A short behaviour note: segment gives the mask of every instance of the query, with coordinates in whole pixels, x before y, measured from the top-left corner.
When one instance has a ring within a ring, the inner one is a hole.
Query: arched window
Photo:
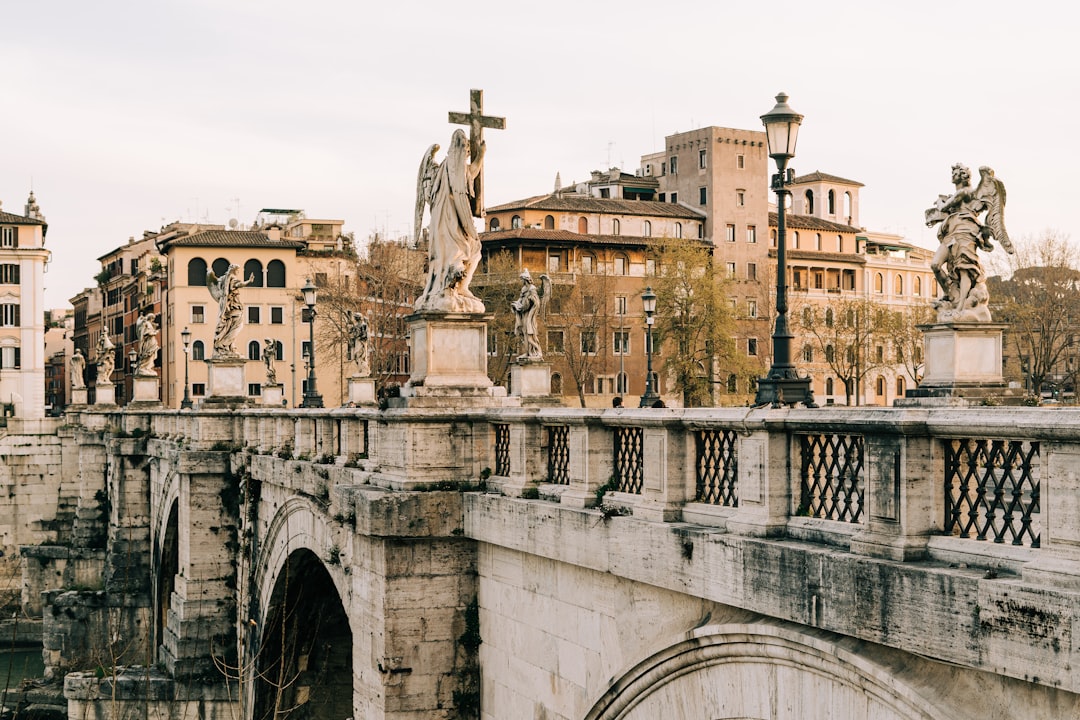
[[[770,231],[770,241],[773,248],[777,247],[777,231],[774,229]]]
[[[876,380],[875,387],[876,395],[879,397],[884,397],[886,389],[886,382],[883,376],[878,376]]]
[[[904,294],[904,286],[903,277],[899,274],[895,276],[894,283],[894,294],[899,296]]]
[[[243,276],[245,280],[249,277],[254,277],[254,281],[249,285],[252,287],[263,287],[264,283],[263,270],[262,263],[256,259],[249,259],[244,266]]]
[[[511,219],[511,229],[520,229],[522,226],[522,218],[518,215],[514,215]]]
[[[253,340],[248,343],[248,360],[261,360],[261,344],[257,341]]]
[[[212,271],[219,277],[221,277],[227,273],[230,264],[225,258],[216,258],[212,264]]]
[[[550,380],[550,390],[551,394],[557,396],[562,395],[562,379],[560,373],[552,373]]]
[[[814,194],[812,190],[807,190],[804,195],[805,210],[805,214],[810,215],[814,215]]]
[[[555,229],[555,218],[551,215],[546,215],[544,221],[544,229],[551,230]]]
[[[588,221],[586,217],[583,216],[578,219],[578,234],[588,234]]]
[[[802,322],[805,327],[809,327],[812,323],[813,316],[811,308],[805,306],[802,310]]]
[[[920,297],[922,293],[922,282],[921,277],[917,276],[914,278],[913,285],[914,293],[913,293],[916,297]]]
[[[799,235],[798,231],[792,231],[792,240],[791,249],[799,249],[800,245],[799,239]]]
[[[188,277],[187,284],[190,286],[195,286],[206,287],[207,265],[204,259],[198,258],[194,258],[188,262]]]
[[[492,217],[489,223],[489,231],[496,231],[500,229],[500,222],[498,217]]]
[[[836,212],[835,207],[835,191],[830,189],[828,192],[827,198],[828,214],[831,215],[835,215]]]
[[[840,254],[844,252],[844,240],[843,235],[837,235],[837,250]]]
[[[628,394],[628,375],[624,372],[619,372],[616,377],[616,392],[621,395]]]
[[[682,228],[682,223],[676,222],[674,226],[674,236],[681,239],[683,237]]]
[[[832,308],[827,308],[825,315],[825,323],[827,327],[833,327],[834,323],[834,312]]]
[[[897,376],[895,383],[895,389],[897,397],[904,397],[906,390],[906,384],[904,376]]]
[[[197,340],[192,343],[191,350],[191,360],[205,360],[205,348],[204,344],[201,340]]]
[[[835,358],[835,351],[833,345],[827,345],[825,349],[825,353],[826,361],[830,363],[834,362]]]
[[[803,353],[802,353],[804,362],[811,363],[813,362],[814,356],[813,347],[808,344],[803,346]]]
[[[619,235],[621,227],[620,221],[617,219],[612,219],[612,235]]]
[[[280,361],[284,361],[284,352],[283,343],[279,340],[275,342],[275,352],[276,360]]]
[[[823,247],[821,233],[816,233],[815,242],[816,250],[822,251]]]
[[[643,237],[651,237],[652,228],[650,221],[646,220],[643,226]]]
[[[830,377],[825,380],[825,394],[829,396],[834,395],[834,379]]]
[[[267,264],[266,271],[266,287],[286,287],[286,271],[284,263],[279,260],[272,260]]]
[[[879,294],[883,293],[883,275],[880,273],[876,273],[874,283],[874,291]]]
[[[844,192],[844,216],[848,219],[849,224],[853,216],[852,205],[852,196],[850,192]]]

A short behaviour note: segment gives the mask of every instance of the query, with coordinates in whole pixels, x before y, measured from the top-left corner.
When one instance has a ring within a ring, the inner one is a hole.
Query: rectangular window
[[[674,192],[670,193],[670,201],[673,205],[678,203],[678,194],[677,192]]]
[[[316,287],[325,287],[327,284],[327,274],[316,272],[315,275],[315,283]]]
[[[17,264],[2,264],[0,267],[0,284],[20,284],[20,266]]]
[[[736,165],[737,169],[745,169],[745,160],[744,155],[740,154],[736,156]]]
[[[579,265],[580,263],[581,272],[585,274],[594,274],[594,259],[592,255],[584,255],[580,257]]]
[[[666,193],[659,193],[658,197],[658,201],[661,202],[666,202]]]
[[[747,280],[757,280],[757,268],[756,263],[747,263]]]
[[[647,258],[645,262],[646,272],[646,276],[655,276],[657,268],[656,267],[656,260],[653,258]]]
[[[626,296],[616,296],[615,301],[615,311],[616,315],[623,316],[627,315],[627,300]]]
[[[670,172],[674,175],[678,173],[678,160],[677,156],[670,156],[669,162]]]
[[[736,228],[734,224],[728,224],[726,227],[726,238],[728,242],[735,242],[736,238]]]
[[[270,320],[271,324],[283,324],[283,307],[279,306],[272,306],[270,309],[271,313]]]
[[[630,354],[629,346],[630,340],[630,335],[629,331],[618,330],[613,333],[613,342],[614,354],[619,355],[626,355]]]
[[[556,253],[551,253],[548,258],[548,272],[555,273],[560,272],[561,264],[561,256]]]
[[[756,235],[756,226],[747,226],[747,243],[756,243],[757,240]]]
[[[750,318],[758,318],[758,307],[756,299],[747,299],[747,316]]]
[[[257,383],[249,383],[247,392],[248,396],[261,396],[261,384]]]
[[[699,168],[704,170],[707,166],[706,150],[701,149],[698,156],[699,162]]]
[[[597,353],[597,336],[595,331],[581,331],[581,353],[592,355]]]
[[[193,383],[191,389],[191,394],[197,397],[206,395],[205,383]]]
[[[699,187],[699,204],[703,205],[707,204],[707,187]]]
[[[560,354],[564,353],[564,331],[560,330],[549,330],[547,333],[547,345],[548,352]]]
[[[20,305],[13,303],[0,304],[0,326],[7,327],[17,327],[21,325],[20,316]]]
[[[748,338],[747,343],[747,352],[748,356],[757,356],[758,350],[757,338]]]
[[[13,347],[5,346],[0,349],[0,368],[7,369],[17,369],[21,367],[21,352],[19,347]]]
[[[200,324],[205,323],[205,307],[202,305],[191,305],[191,322],[194,324]]]
[[[250,324],[260,324],[260,306],[248,306],[248,315],[247,322]]]
[[[736,202],[737,206],[741,207],[745,206],[745,190],[736,190]]]
[[[311,345],[309,341],[303,341],[301,349],[302,349],[302,358],[305,358],[306,363],[306,358],[310,358],[310,351]]]
[[[594,296],[586,295],[582,297],[582,308],[583,314],[588,315],[596,314],[596,301]]]
[[[737,263],[733,262],[726,263],[727,273],[728,278],[734,278],[736,275],[736,264]]]
[[[615,257],[614,260],[614,275],[627,275],[626,258],[622,257]]]
[[[10,227],[0,228],[0,246],[5,247],[17,247],[17,232],[16,228]]]
[[[498,352],[497,334],[493,332],[487,332],[487,352],[488,356],[497,356]]]

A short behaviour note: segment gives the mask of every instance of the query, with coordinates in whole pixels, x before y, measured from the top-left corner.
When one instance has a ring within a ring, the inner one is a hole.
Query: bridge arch
[[[790,627],[765,624],[706,625],[629,669],[616,680],[585,716],[585,720],[647,720],[660,717],[706,717],[721,720],[817,720],[872,717],[884,720],[946,720],[956,715],[947,708],[939,707],[919,693],[914,684],[898,677],[897,668],[888,659],[898,652],[876,647],[873,659],[857,652],[827,633],[811,634]]]

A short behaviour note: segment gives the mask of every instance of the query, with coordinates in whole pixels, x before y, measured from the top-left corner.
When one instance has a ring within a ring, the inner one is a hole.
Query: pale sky
[[[608,165],[634,171],[642,154],[660,150],[665,135],[711,125],[757,130],[781,89],[805,117],[793,166],[799,175],[817,170],[862,182],[860,224],[931,248],[937,240],[922,224],[923,210],[950,189],[950,165],[992,166],[1009,191],[1005,222],[1013,238],[1037,235],[1050,228],[1072,236],[1074,175],[1080,167],[1080,62],[1076,50],[1080,11],[1070,3],[1030,2],[660,2],[579,0],[573,3],[280,0],[36,0],[1,4],[0,200],[4,210],[21,214],[31,183],[50,226],[46,244],[54,253],[46,278],[46,307],[63,307],[98,271],[97,257],[145,231],[175,220],[249,224],[261,207],[303,208],[311,218],[340,218],[361,240],[378,228],[393,236],[409,234],[419,160],[430,143],[449,144],[448,110],[467,111],[470,88],[484,89],[486,113],[507,117],[506,131],[487,131],[486,192],[489,206],[551,191],[557,171],[566,185]]]

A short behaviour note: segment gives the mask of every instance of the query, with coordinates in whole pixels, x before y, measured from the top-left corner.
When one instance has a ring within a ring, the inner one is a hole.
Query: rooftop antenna
[[[612,150],[615,144],[613,141],[609,141],[607,145],[607,160],[606,169],[609,169],[613,166],[611,165],[612,159]]]

